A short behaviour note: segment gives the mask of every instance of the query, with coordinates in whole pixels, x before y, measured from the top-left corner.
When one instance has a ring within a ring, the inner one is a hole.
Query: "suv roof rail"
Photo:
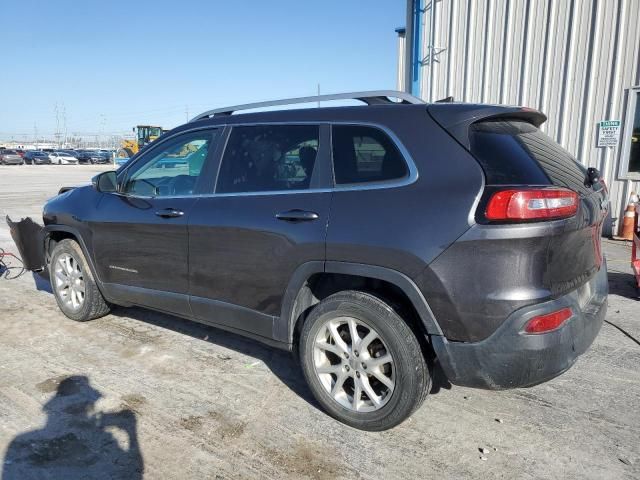
[[[226,107],[209,110],[200,114],[189,121],[192,122],[213,116],[224,115],[230,115],[237,111],[261,108],[284,105],[289,105],[324,101],[345,100],[358,100],[368,105],[374,105],[400,103],[405,104],[424,104],[425,102],[419,98],[405,92],[390,90],[377,90],[375,91],[365,91],[345,93],[318,95],[259,102]],[[400,102],[393,102],[392,98],[400,100]]]

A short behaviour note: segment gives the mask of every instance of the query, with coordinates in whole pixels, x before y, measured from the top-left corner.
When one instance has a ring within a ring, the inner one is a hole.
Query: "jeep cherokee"
[[[430,389],[434,365],[440,366],[452,384],[493,389],[532,386],[565,372],[595,339],[606,313],[607,277],[600,240],[608,193],[596,170],[584,168],[565,150],[538,129],[547,118],[538,111],[520,107],[450,103],[427,104],[405,93],[382,91],[296,99],[212,110],[163,135],[117,171],[96,175],[91,186],[67,189],[44,206],[46,260],[58,305],[67,317],[82,322],[107,314],[112,305],[141,306],[223,328],[296,353],[312,394],[329,414],[345,423],[364,430],[383,430],[399,424],[420,406]],[[236,113],[251,108],[346,98],[361,100],[367,105]]]

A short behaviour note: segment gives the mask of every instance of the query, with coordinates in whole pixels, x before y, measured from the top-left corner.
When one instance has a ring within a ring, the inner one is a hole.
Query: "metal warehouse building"
[[[640,0],[407,0],[407,28],[398,29],[398,87],[431,102],[451,96],[457,101],[524,105],[541,110],[549,117],[542,129],[576,156],[584,165],[598,168],[609,186],[611,197],[611,216],[604,232],[617,234],[616,218],[621,218],[631,191],[640,191]]]

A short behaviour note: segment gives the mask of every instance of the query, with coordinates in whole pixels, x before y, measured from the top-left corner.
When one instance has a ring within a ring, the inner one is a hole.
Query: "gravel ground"
[[[6,479],[51,478],[81,478],[176,479],[199,478],[577,478],[640,478],[640,308],[629,267],[630,245],[605,241],[611,284],[607,322],[590,350],[564,375],[534,388],[495,392],[445,386],[441,380],[421,409],[402,425],[384,433],[364,433],[339,424],[318,410],[291,356],[237,336],[177,318],[140,309],[117,309],[106,317],[86,324],[71,322],[58,311],[46,281],[31,274],[0,280],[0,463]],[[0,167],[0,213],[16,218],[29,215],[39,220],[41,204],[61,186],[83,183],[106,167],[83,166]],[[0,247],[15,252],[6,224],[0,220]]]

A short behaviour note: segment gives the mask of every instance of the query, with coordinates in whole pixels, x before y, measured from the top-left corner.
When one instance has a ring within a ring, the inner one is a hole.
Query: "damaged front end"
[[[41,271],[45,268],[44,243],[44,227],[33,221],[30,216],[14,223],[7,215],[6,221],[10,229],[10,233],[17,248],[25,269],[31,271]]]

